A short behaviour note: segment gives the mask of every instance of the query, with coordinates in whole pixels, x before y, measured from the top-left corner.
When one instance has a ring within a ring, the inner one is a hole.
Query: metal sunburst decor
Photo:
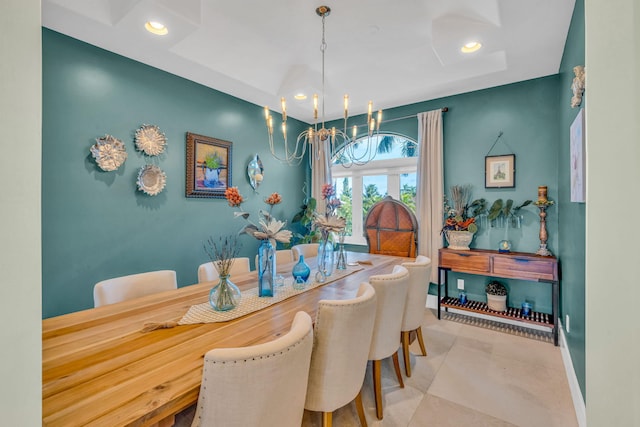
[[[156,156],[164,152],[167,142],[165,135],[160,131],[158,126],[143,124],[135,133],[135,144],[137,149],[150,156]]]
[[[138,174],[137,181],[138,190],[143,192],[148,195],[154,196],[162,192],[166,184],[166,175],[157,165],[146,165],[141,167]]]
[[[116,170],[124,163],[127,158],[126,148],[122,141],[110,135],[106,134],[104,137],[96,138],[96,143],[89,149],[98,166],[105,171],[112,171]]]

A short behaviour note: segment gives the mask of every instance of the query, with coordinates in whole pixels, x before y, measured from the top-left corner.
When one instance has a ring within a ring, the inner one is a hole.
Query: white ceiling
[[[374,109],[384,109],[558,73],[575,0],[315,0],[311,1],[281,0],[270,3],[258,0],[42,0],[43,26],[262,106],[268,105],[279,111],[280,96],[286,96],[288,115],[310,123],[313,119],[311,95],[306,101],[294,101],[293,94],[298,91],[322,93],[320,42],[322,34],[322,19],[315,13],[316,6],[327,5],[333,10],[326,19],[325,114],[327,119],[340,118],[343,113],[343,94],[349,93],[351,114],[365,113],[369,99],[374,101]],[[150,20],[162,21],[170,29],[167,36],[155,36],[144,30],[144,23]],[[461,54],[460,47],[471,39],[482,41],[483,49],[473,54]]]

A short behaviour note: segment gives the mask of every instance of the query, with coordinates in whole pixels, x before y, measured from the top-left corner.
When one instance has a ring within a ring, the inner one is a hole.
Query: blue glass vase
[[[261,240],[261,244],[258,249],[258,277],[259,281],[258,288],[258,297],[272,297],[274,290],[274,281],[276,273],[276,262],[275,249],[268,239]]]
[[[294,280],[293,287],[296,289],[303,289],[310,275],[311,271],[310,267],[304,260],[304,256],[301,254],[298,263],[293,267],[292,271],[292,275]]]
[[[333,273],[334,265],[334,256],[333,245],[331,241],[327,238],[320,242],[318,252],[318,268],[320,275],[324,276],[324,280],[328,277]]]
[[[212,288],[209,295],[209,301],[212,308],[217,311],[226,311],[234,309],[240,302],[242,295],[238,287],[230,281],[228,275],[223,275],[219,277],[219,284]]]

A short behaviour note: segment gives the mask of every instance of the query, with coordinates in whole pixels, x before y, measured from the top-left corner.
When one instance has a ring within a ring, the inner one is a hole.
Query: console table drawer
[[[493,274],[499,277],[538,280],[557,280],[557,265],[555,259],[551,261],[543,259],[537,259],[530,257],[507,257],[495,256],[493,260]]]
[[[468,272],[476,274],[489,274],[491,270],[490,256],[483,254],[476,254],[469,252],[460,252],[448,251],[446,252],[440,251],[440,267],[450,269],[459,272]]]

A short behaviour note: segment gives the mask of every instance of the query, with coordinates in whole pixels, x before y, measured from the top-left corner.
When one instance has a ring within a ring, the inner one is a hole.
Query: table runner
[[[356,272],[363,270],[362,266],[348,266],[346,270],[335,270],[332,275],[328,277],[326,281],[321,283],[313,281],[301,290],[296,290],[291,286],[292,278],[287,279],[284,286],[275,287],[273,297],[258,297],[257,292],[257,287],[242,292],[242,297],[238,306],[234,309],[224,312],[215,311],[208,302],[191,306],[188,311],[177,324],[182,325],[205,323],[212,323],[229,321],[245,315],[262,309],[299,294],[310,290],[333,282]]]

